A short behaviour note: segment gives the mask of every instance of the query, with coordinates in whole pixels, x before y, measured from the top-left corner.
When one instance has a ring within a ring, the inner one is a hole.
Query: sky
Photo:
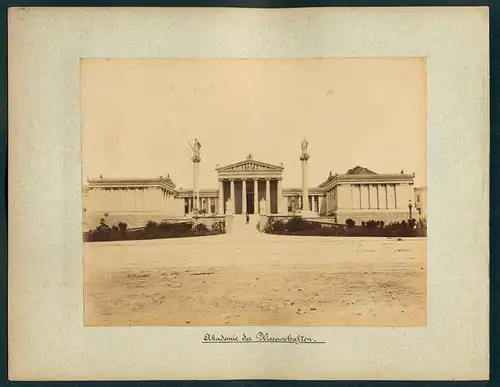
[[[426,185],[426,64],[423,58],[320,58],[316,59],[85,59],[81,61],[82,111],[82,177],[85,183],[87,177],[156,177],[169,174],[178,187],[191,188],[193,172],[191,145],[196,137],[201,144],[200,188],[218,188],[216,167],[244,160],[250,152],[255,160],[284,166],[283,188],[301,187],[301,142],[304,137],[309,141],[309,187],[317,186],[326,179],[330,171],[341,174],[358,165],[380,173],[416,172],[415,186]]]

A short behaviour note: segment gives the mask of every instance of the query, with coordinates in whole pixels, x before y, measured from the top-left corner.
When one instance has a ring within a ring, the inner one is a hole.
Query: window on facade
[[[420,200],[420,196],[418,194],[417,196],[417,202],[421,201]]]

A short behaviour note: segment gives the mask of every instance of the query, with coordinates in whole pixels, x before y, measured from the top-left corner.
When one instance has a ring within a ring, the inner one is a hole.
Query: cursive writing
[[[297,344],[295,345],[304,344],[325,344],[325,342],[316,339],[312,337],[299,334],[289,334],[281,336],[272,335],[266,332],[260,331],[252,335],[244,333],[240,335],[229,335],[206,333],[203,338],[202,343],[275,343],[277,344],[282,343]]]

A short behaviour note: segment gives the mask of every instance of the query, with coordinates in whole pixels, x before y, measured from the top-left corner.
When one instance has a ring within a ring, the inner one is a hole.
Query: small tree
[[[127,223],[123,222],[119,222],[118,225],[118,229],[123,232],[126,231],[128,226]]]

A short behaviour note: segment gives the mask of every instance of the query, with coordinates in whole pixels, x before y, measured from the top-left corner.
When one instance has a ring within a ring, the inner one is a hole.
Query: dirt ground
[[[381,238],[349,238],[282,236],[259,234],[251,239],[232,238],[228,235],[160,240],[93,243],[84,243],[84,266],[85,322],[87,326],[126,325],[228,325],[349,326],[426,326],[426,238],[414,238],[402,240]]]

